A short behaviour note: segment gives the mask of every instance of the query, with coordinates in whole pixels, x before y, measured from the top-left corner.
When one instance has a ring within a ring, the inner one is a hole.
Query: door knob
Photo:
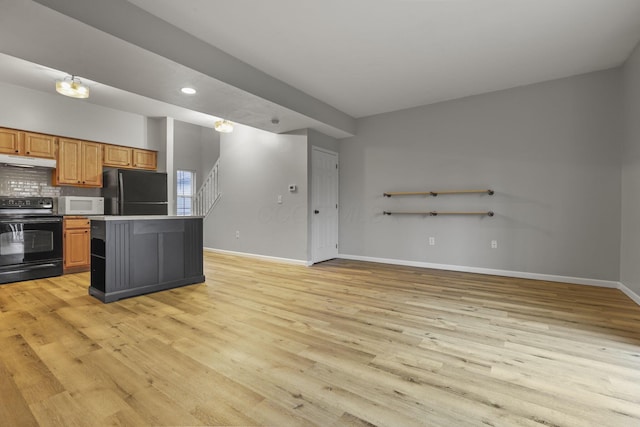
[[[319,210],[315,209],[317,210],[314,210],[314,214],[319,214]]]

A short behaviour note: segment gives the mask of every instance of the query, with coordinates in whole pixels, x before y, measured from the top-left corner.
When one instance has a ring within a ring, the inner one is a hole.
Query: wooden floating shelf
[[[469,212],[461,212],[447,211],[439,212],[435,211],[427,212],[396,212],[384,211],[382,215],[422,215],[429,216],[452,215],[467,215],[488,216],[490,217],[494,216],[494,211]]]
[[[490,189],[485,190],[468,190],[446,191],[436,191],[414,192],[387,192],[383,193],[383,197],[402,196],[421,195],[430,196],[434,197],[440,195],[438,194],[444,195],[467,194],[483,194],[494,195],[494,191]]]

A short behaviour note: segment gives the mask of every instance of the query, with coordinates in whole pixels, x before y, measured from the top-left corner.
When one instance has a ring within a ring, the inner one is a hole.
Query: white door
[[[338,254],[338,218],[339,214],[338,201],[338,154],[333,152],[313,147],[312,152],[312,204],[311,208],[312,222],[312,262],[315,263],[335,258]]]

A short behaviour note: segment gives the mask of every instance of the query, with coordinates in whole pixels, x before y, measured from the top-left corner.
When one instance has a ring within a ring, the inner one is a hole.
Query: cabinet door
[[[83,229],[72,229],[64,231],[64,269],[83,267],[88,267],[90,264],[90,237],[89,228]]]
[[[104,154],[103,165],[111,167],[132,167],[132,148],[105,144],[104,147]]]
[[[102,187],[102,147],[100,143],[87,142],[83,142],[81,169],[82,173],[82,184],[88,186]]]
[[[26,132],[24,138],[24,154],[28,156],[47,158],[55,158],[55,137],[48,135],[39,134]]]
[[[157,152],[148,150],[133,149],[133,167],[140,169],[144,169],[157,170]]]
[[[20,154],[22,149],[22,145],[23,133],[19,131],[11,129],[0,128],[0,153],[7,154]]]
[[[58,156],[57,167],[55,173],[55,181],[54,185],[58,184],[77,185],[82,185],[82,170],[81,166],[82,158],[82,141],[70,139],[59,138]]]

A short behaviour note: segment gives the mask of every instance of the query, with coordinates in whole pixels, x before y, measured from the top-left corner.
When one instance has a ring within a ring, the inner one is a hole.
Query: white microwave
[[[104,215],[104,197],[67,196],[58,197],[58,214],[65,215]]]

